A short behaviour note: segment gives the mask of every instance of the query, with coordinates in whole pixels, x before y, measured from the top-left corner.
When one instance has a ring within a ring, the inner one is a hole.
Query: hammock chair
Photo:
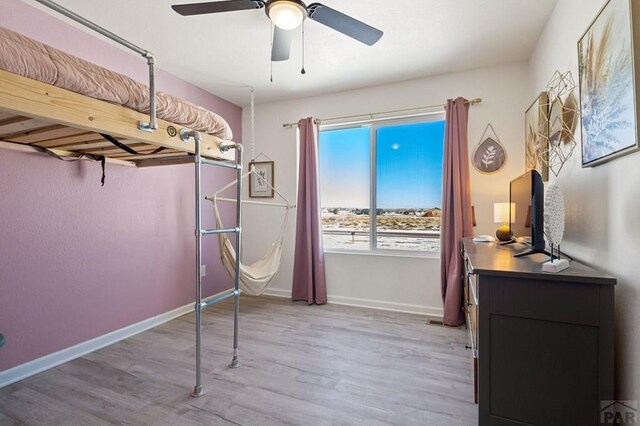
[[[245,293],[256,296],[265,292],[279,268],[281,261],[283,237],[288,223],[290,209],[295,207],[267,181],[255,171],[252,163],[249,171],[243,175],[242,180],[253,174],[258,179],[273,190],[286,204],[267,203],[244,200],[239,202],[255,204],[284,207],[286,211],[278,236],[264,256],[252,264],[247,265],[240,263],[240,287]],[[236,251],[226,234],[219,234],[219,243],[222,262],[230,277],[235,279],[235,267]],[[218,197],[218,194],[238,184],[236,179],[213,194],[205,198],[212,201],[217,228],[224,228],[218,206],[218,201],[236,201]]]

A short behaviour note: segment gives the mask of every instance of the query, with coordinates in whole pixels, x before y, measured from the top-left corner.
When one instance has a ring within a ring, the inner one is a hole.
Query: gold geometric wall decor
[[[546,138],[546,143],[539,156],[539,161],[545,164],[548,169],[557,177],[564,165],[572,155],[577,146],[575,138],[575,130],[580,114],[580,108],[576,100],[575,93],[576,85],[570,70],[563,73],[556,71],[546,85],[547,95],[547,108],[542,108],[547,114],[548,130],[547,135],[537,135],[541,138]]]

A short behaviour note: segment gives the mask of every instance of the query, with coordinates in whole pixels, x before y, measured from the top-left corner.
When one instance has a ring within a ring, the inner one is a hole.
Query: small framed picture
[[[249,196],[252,198],[274,198],[274,162],[272,161],[254,162],[254,172],[249,177]]]

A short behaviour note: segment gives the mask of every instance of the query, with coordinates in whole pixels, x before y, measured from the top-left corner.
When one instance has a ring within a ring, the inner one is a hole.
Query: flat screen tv
[[[544,208],[544,186],[541,175],[535,170],[531,170],[515,179],[510,182],[510,229],[513,237],[516,241],[525,243],[531,245],[531,250],[516,255],[516,257],[523,256],[535,253],[547,253],[545,250],[543,210]]]

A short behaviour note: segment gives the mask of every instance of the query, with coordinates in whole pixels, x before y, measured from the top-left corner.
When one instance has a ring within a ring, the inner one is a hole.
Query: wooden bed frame
[[[195,143],[192,138],[187,142],[181,141],[179,133],[183,126],[158,119],[158,129],[153,132],[138,130],[138,122],[148,120],[148,116],[125,107],[92,98],[5,71],[0,70],[0,147],[25,152],[41,152],[44,147],[60,157],[78,158],[83,154],[104,156],[106,162],[131,167],[139,167],[194,162],[189,153],[195,153]],[[202,132],[201,155],[211,159],[234,160],[234,152],[221,152],[219,148],[220,138]],[[133,155],[115,146],[98,133],[107,134],[135,150],[140,155]],[[160,147],[166,148],[160,152],[152,153]]]

